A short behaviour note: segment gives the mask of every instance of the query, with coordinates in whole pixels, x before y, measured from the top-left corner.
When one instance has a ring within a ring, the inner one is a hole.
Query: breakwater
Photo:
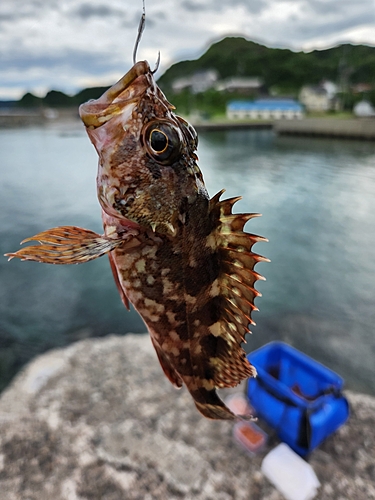
[[[326,117],[312,118],[307,117],[302,119],[260,120],[244,120],[200,121],[190,120],[198,133],[206,131],[249,130],[249,129],[258,130],[272,129],[279,135],[303,136],[367,140],[375,140],[375,117],[365,118],[355,118],[343,119]],[[53,109],[18,110],[0,110],[0,128],[8,128],[54,124],[79,119],[77,108],[65,108],[57,110]]]
[[[65,122],[73,120],[78,120],[79,117],[78,112],[78,108],[74,107],[75,108],[62,108],[56,109],[46,108],[24,109],[20,108],[14,109],[0,109],[0,128],[15,128],[35,126],[43,126],[53,124],[60,122]]]
[[[217,131],[255,129],[253,130],[266,129],[272,129],[274,125],[273,121],[249,121],[251,120],[231,121],[228,120],[224,121],[207,121],[195,122],[192,119],[192,124],[198,133],[204,131]]]
[[[268,121],[246,121],[198,122],[193,124],[198,132],[205,131],[255,129],[273,129],[279,135],[318,137],[366,140],[375,140],[375,118],[356,118],[344,119],[320,117],[319,118],[287,119]]]
[[[305,118],[298,120],[282,120],[274,122],[273,127],[276,133],[280,135],[306,136],[350,139],[375,140],[375,118],[353,118],[347,119],[325,118]]]

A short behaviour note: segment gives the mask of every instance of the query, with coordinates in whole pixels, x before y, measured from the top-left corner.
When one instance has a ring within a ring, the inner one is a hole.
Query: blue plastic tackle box
[[[349,418],[349,405],[342,393],[344,380],[333,371],[289,345],[282,342],[271,342],[246,356],[252,364],[256,367],[258,374],[256,378],[249,379],[247,387],[247,395],[258,416],[263,418],[269,425],[275,429],[280,439],[286,443],[301,456],[305,456],[320,444],[324,439],[335,431]]]

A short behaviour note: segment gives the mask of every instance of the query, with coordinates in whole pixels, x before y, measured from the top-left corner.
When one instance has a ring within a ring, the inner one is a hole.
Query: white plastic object
[[[255,411],[250,405],[248,400],[242,392],[237,392],[226,397],[224,401],[226,405],[235,415],[246,416],[250,416],[250,415],[254,416]]]
[[[289,447],[286,443],[281,443],[268,453],[263,460],[261,467],[262,472],[287,500],[311,500],[316,496],[320,483],[312,467]]]

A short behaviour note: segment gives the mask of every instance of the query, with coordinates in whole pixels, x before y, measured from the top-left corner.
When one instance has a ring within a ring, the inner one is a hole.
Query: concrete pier
[[[192,121],[192,124],[198,133],[202,131],[242,130],[245,129],[273,129],[273,121],[269,120],[265,121],[249,120],[235,120],[231,121],[227,120],[222,122],[208,121],[200,121],[196,122]]]
[[[307,118],[296,120],[279,120],[274,122],[274,129],[277,134],[282,135],[287,135],[319,137],[342,138],[368,140],[375,140],[375,117],[373,118],[354,118],[348,119],[326,118]]]

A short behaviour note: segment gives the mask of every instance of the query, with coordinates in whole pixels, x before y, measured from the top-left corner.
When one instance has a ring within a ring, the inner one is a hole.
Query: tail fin
[[[190,391],[198,411],[207,418],[218,420],[249,420],[254,417],[251,415],[236,415],[229,409],[219,397],[216,390],[208,390],[201,388],[196,391]]]

